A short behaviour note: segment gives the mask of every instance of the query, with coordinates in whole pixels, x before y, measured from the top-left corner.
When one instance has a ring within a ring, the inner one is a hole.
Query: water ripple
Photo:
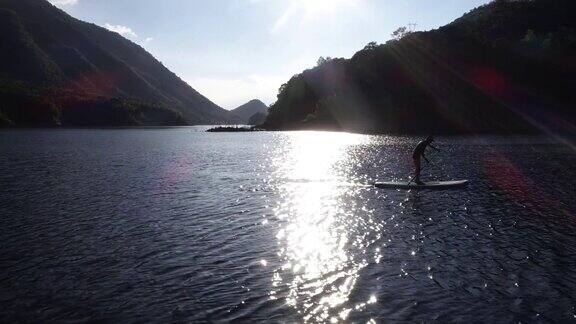
[[[466,190],[425,192],[374,189],[369,183],[379,180],[397,180],[410,178],[410,150],[418,139],[407,137],[373,136],[318,132],[225,134],[192,133],[188,128],[140,130],[40,130],[0,131],[0,297],[2,322],[110,321],[115,322],[438,322],[566,322],[575,321],[576,279],[576,204],[575,200],[576,156],[571,148],[544,138],[445,138],[438,141],[443,152],[430,156],[434,163],[423,172],[427,178],[472,180]]]

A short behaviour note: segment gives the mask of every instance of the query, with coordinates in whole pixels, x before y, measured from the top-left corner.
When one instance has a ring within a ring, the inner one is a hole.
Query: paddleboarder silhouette
[[[413,180],[416,184],[421,185],[425,184],[420,180],[421,168],[421,160],[423,157],[427,164],[431,162],[426,158],[425,153],[426,148],[429,146],[435,150],[440,151],[440,150],[432,145],[432,142],[434,142],[433,136],[429,136],[423,141],[419,142],[414,150],[413,155],[413,160],[415,169],[414,172],[415,172]]]

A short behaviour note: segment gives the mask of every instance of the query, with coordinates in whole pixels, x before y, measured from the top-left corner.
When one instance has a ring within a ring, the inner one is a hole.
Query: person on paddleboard
[[[431,162],[426,158],[425,153],[426,148],[429,146],[435,150],[439,151],[439,149],[430,144],[434,141],[433,136],[428,136],[425,140],[420,142],[416,147],[413,153],[413,158],[415,170],[415,173],[413,181],[419,185],[425,184],[420,180],[421,166],[421,160],[423,157],[427,164]]]

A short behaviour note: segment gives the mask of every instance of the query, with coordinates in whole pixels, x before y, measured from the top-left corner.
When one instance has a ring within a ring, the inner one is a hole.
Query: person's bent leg
[[[414,167],[416,168],[415,173],[416,171],[416,177],[414,180],[415,183],[416,181],[416,184],[422,184],[422,181],[420,181],[420,171],[422,170],[421,159],[415,159],[414,162]]]
[[[416,183],[420,183],[421,163],[421,159],[419,158],[414,158],[415,175],[414,180]]]

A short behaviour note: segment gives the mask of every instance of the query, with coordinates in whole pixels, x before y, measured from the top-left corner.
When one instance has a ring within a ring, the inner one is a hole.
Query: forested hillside
[[[115,33],[95,25],[77,20],[58,9],[45,0],[1,0],[0,5],[0,103],[0,119],[5,124],[24,125],[47,124],[71,126],[75,125],[158,124],[207,124],[237,122],[237,117],[213,103],[192,88],[164,66],[143,48]],[[117,114],[125,116],[117,120],[113,119]],[[74,116],[68,115],[73,111]]]
[[[411,133],[497,133],[574,132],[576,95],[576,2],[567,0],[516,0],[498,0],[474,10],[448,25],[429,32],[411,32],[403,27],[394,34],[395,39],[381,45],[370,43],[350,59],[321,59],[318,66],[293,77],[280,89],[277,102],[271,107],[269,116],[263,126],[268,129],[326,128],[366,132]]]

